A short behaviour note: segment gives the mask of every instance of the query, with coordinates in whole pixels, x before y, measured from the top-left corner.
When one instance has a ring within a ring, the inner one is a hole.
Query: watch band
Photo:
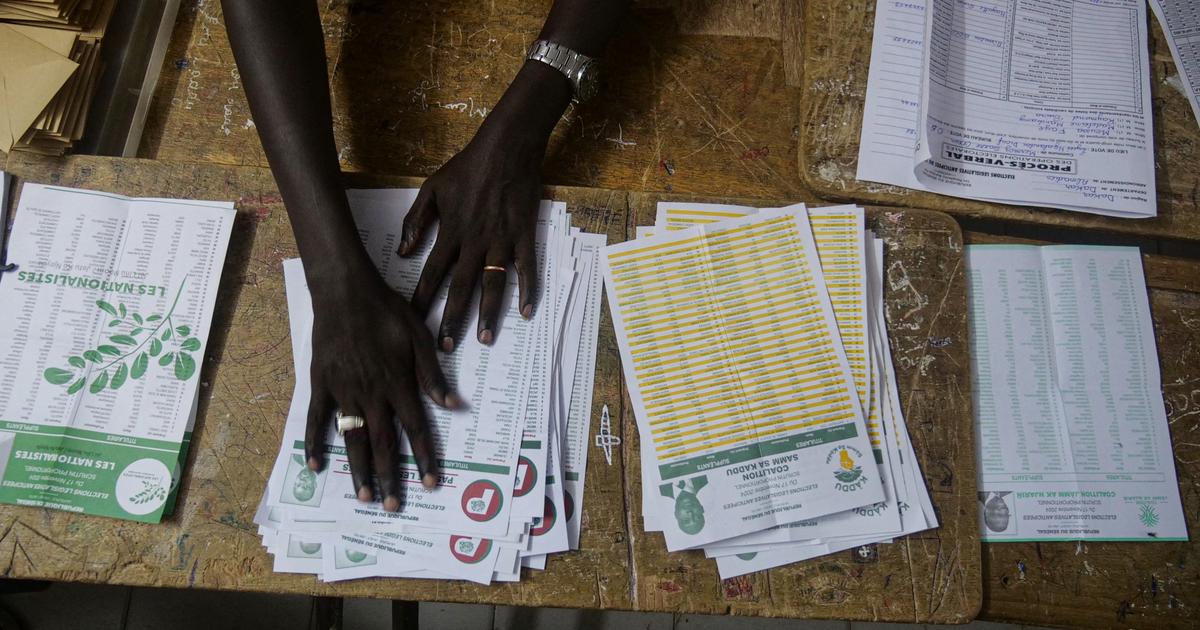
[[[582,76],[582,71],[588,64],[594,62],[593,58],[586,56],[558,43],[547,40],[537,40],[531,46],[527,55],[526,59],[542,62],[561,72],[572,83],[575,99],[581,101],[585,99],[580,90],[580,83]]]

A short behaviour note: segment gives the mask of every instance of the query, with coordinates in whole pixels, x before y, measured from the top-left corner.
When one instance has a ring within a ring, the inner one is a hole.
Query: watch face
[[[599,92],[601,85],[601,77],[600,68],[598,64],[594,62],[589,62],[579,69],[577,84],[577,100],[581,102],[589,100]]]

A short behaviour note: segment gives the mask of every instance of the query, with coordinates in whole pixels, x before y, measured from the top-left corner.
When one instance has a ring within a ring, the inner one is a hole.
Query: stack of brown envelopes
[[[61,155],[82,137],[89,107],[99,81],[102,66],[100,58],[101,42],[116,0],[0,0],[0,151],[23,150],[52,155]]]

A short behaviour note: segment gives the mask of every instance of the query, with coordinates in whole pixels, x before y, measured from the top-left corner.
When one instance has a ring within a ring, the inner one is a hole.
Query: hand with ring
[[[534,245],[540,190],[539,176],[540,156],[519,167],[497,157],[473,154],[487,153],[471,144],[426,181],[406,218],[399,253],[410,254],[434,220],[438,220],[437,236],[413,295],[413,304],[422,313],[427,311],[445,278],[449,276],[449,292],[440,323],[438,342],[443,351],[450,353],[469,318],[468,312],[477,284],[481,289],[476,336],[482,344],[491,344],[497,333],[497,325],[508,284],[507,265],[514,262],[518,280],[520,312],[526,318],[531,318],[537,289],[537,261]],[[514,168],[521,172],[487,175],[484,171]]]
[[[436,487],[438,472],[434,441],[421,397],[422,390],[436,404],[451,410],[464,403],[449,389],[437,359],[432,335],[416,312],[402,296],[388,287],[372,268],[348,274],[336,282],[309,280],[314,305],[313,352],[311,371],[312,392],[306,430],[305,449],[309,468],[319,471],[324,465],[325,441],[330,420],[336,415],[336,428],[344,439],[354,489],[360,501],[370,502],[378,496],[387,511],[398,511],[401,505],[403,486],[400,470],[397,418],[408,440],[423,485],[430,489]],[[372,489],[372,472],[378,488]]]
[[[399,252],[402,256],[414,252],[427,230],[437,221],[437,236],[413,295],[413,305],[422,313],[427,311],[445,279],[449,278],[449,292],[440,323],[438,342],[444,352],[452,352],[467,320],[477,284],[480,288],[479,317],[475,333],[480,343],[491,344],[498,333],[497,327],[508,284],[508,268],[515,269],[519,289],[518,310],[524,318],[531,318],[538,289],[538,263],[535,250],[538,209],[541,196],[541,168],[550,133],[571,94],[560,76],[543,64],[532,62],[521,73],[466,147],[426,180],[405,220]],[[554,89],[565,90],[557,106],[546,94]]]
[[[335,426],[338,434],[344,438],[345,432],[366,426],[365,418],[358,416],[345,415],[339,410],[335,415],[336,422]]]

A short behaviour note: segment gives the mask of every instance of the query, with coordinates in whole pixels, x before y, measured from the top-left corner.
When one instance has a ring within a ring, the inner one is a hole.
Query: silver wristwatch
[[[598,61],[564,46],[547,40],[537,40],[531,46],[526,58],[545,63],[562,73],[573,84],[574,101],[583,102],[593,97],[599,90],[600,65]]]

